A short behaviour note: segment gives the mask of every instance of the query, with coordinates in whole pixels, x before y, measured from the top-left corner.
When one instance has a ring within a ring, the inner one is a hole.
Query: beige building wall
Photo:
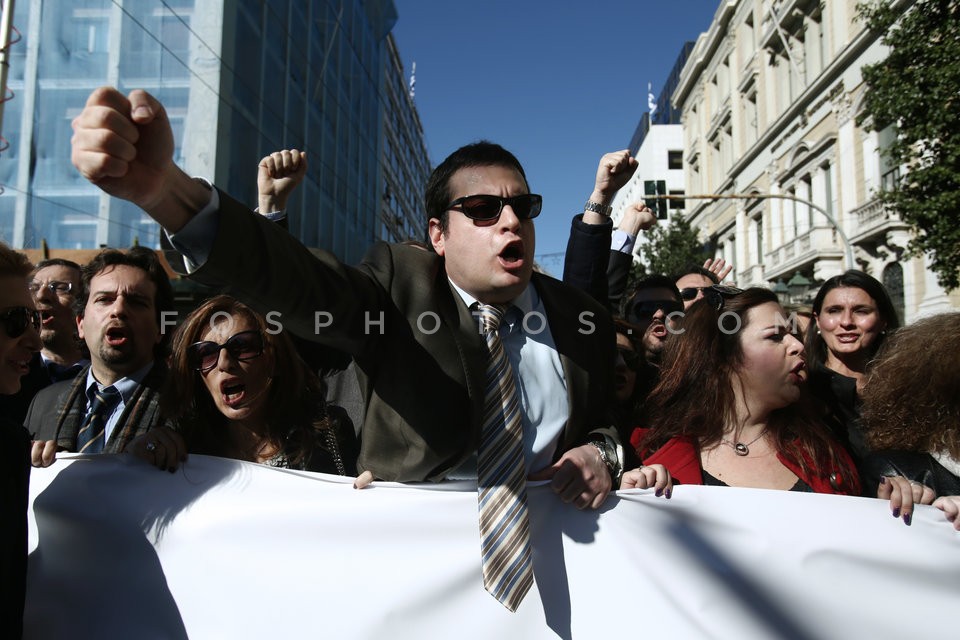
[[[772,286],[801,276],[813,282],[800,298],[812,298],[820,282],[849,268],[862,269],[885,283],[907,323],[921,316],[960,307],[960,290],[949,295],[938,286],[923,257],[907,259],[903,253],[911,233],[895,212],[879,206],[875,193],[896,178],[904,168],[888,166],[879,153],[893,131],[871,132],[858,123],[864,89],[860,68],[884,58],[886,47],[856,19],[855,3],[844,0],[726,0],[720,3],[709,30],[699,36],[672,99],[682,113],[687,190],[686,215],[717,256],[733,261],[738,286]],[[689,195],[698,194],[754,194],[784,198],[696,200]],[[894,0],[906,9],[913,1]]]

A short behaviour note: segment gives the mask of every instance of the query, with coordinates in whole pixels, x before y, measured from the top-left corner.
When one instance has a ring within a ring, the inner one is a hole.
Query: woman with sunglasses
[[[0,414],[0,464],[3,470],[0,487],[0,537],[5,541],[0,548],[0,619],[8,637],[19,638],[22,634],[22,627],[27,561],[27,514],[30,461],[30,437],[23,425],[10,422],[7,416]],[[11,395],[19,391],[22,377],[28,373],[31,359],[42,347],[39,335],[40,318],[28,289],[28,279],[32,266],[25,256],[0,243],[0,395]]]
[[[813,320],[807,330],[805,344],[809,360],[811,393],[825,405],[828,422],[838,438],[858,462],[868,452],[859,424],[859,397],[869,364],[883,343],[886,334],[899,328],[898,317],[890,297],[881,283],[867,274],[856,270],[850,270],[826,280],[816,295],[812,306]]]
[[[274,466],[341,475],[354,475],[357,450],[353,428],[345,428],[342,409],[325,403],[323,384],[297,354],[289,337],[261,315],[230,296],[221,295],[208,300],[188,316],[173,338],[169,382],[161,402],[162,411],[171,421],[171,428],[156,428],[132,442],[128,450],[160,468],[174,471],[187,452],[244,460]]]
[[[645,426],[635,431],[631,440],[646,465],[663,464],[678,483],[747,487],[859,495],[859,482],[853,462],[808,408],[803,392],[807,374],[802,343],[790,333],[776,295],[767,289],[755,288],[724,296],[722,305],[713,305],[704,300],[691,306],[682,324],[682,339],[668,341],[659,383],[647,398]]]

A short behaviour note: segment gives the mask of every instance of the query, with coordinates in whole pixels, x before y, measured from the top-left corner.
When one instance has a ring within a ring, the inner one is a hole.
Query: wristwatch
[[[610,218],[612,211],[612,206],[606,206],[588,199],[584,206],[584,211],[591,211]]]
[[[602,461],[607,468],[615,487],[618,487],[619,481],[623,471],[622,464],[619,457],[616,444],[610,437],[600,434],[594,434],[587,443],[597,448]]]

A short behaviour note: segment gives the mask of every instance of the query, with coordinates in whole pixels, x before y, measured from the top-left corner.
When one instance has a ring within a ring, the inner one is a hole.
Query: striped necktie
[[[81,453],[102,453],[105,443],[105,429],[106,421],[120,397],[119,393],[112,385],[95,391],[95,397],[89,408],[87,415],[77,437],[77,451]]]
[[[478,457],[479,514],[484,588],[510,611],[515,611],[533,583],[528,510],[526,498],[526,474],[522,442],[521,412],[513,369],[506,355],[498,330],[505,311],[504,307],[479,304],[478,309],[481,330],[485,337],[490,354],[486,375],[484,415]]]

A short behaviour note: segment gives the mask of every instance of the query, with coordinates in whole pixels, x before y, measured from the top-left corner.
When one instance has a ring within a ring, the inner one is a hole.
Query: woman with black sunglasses
[[[356,439],[342,409],[325,403],[323,384],[298,355],[292,342],[275,321],[268,323],[266,318],[230,296],[220,295],[207,301],[188,316],[173,338],[169,381],[161,401],[162,412],[171,420],[171,426],[153,430],[131,443],[128,450],[162,469],[174,470],[189,452],[249,461],[274,466],[341,475],[355,475]]]
[[[5,542],[0,547],[0,625],[5,637],[21,638],[27,561],[27,514],[30,461],[30,437],[23,425],[9,422],[7,416],[0,415],[0,467],[3,471],[0,483],[0,536]],[[33,267],[25,256],[0,243],[0,395],[10,395],[19,391],[22,377],[28,372],[31,359],[42,347],[39,334],[40,320],[27,286],[27,278]]]

